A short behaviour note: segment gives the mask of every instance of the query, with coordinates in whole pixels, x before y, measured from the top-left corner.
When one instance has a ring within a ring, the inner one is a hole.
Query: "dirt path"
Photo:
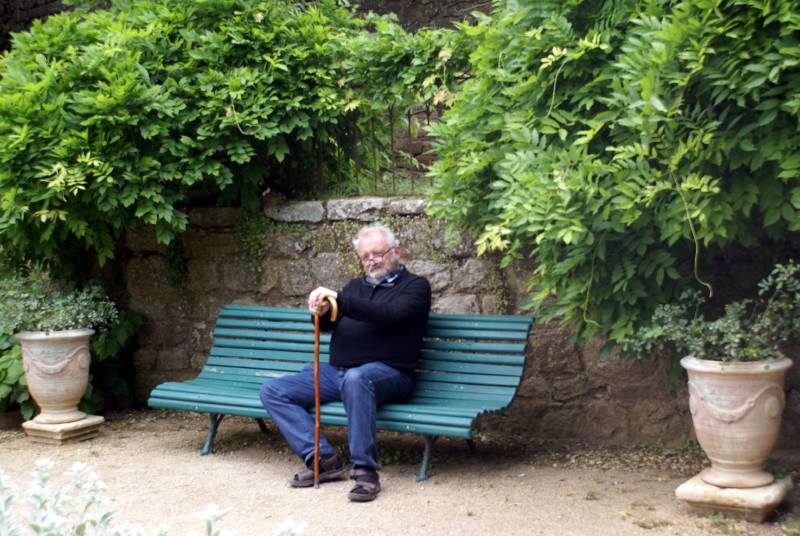
[[[422,447],[419,437],[392,434],[381,437],[382,457],[386,466],[381,474],[384,490],[374,503],[352,504],[345,498],[350,485],[345,481],[325,484],[319,489],[290,489],[285,481],[299,465],[273,427],[263,435],[251,419],[227,418],[221,426],[215,456],[198,457],[207,429],[206,416],[142,411],[112,416],[99,437],[87,442],[56,447],[33,443],[21,433],[0,432],[0,467],[18,488],[27,488],[35,460],[46,457],[56,461],[55,474],[59,475],[75,461],[86,461],[104,481],[118,514],[116,520],[141,526],[146,534],[153,534],[162,522],[172,527],[168,534],[201,534],[201,520],[194,515],[212,502],[229,511],[218,526],[228,535],[277,534],[288,516],[308,525],[303,534],[322,535],[354,534],[417,535],[439,534],[496,535],[669,535],[744,534],[763,536],[800,536],[800,501],[796,489],[775,520],[761,525],[693,514],[673,497],[675,488],[698,470],[700,455],[644,449],[613,451],[574,446],[567,450],[534,445],[507,445],[491,439],[479,443],[480,454],[471,457],[462,442],[444,441],[437,446],[430,480],[419,485],[413,481]],[[337,444],[344,442],[341,430],[330,430],[329,437]],[[797,476],[797,467],[785,467]]]

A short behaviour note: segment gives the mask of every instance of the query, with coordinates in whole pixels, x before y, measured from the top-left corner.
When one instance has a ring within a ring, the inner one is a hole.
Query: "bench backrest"
[[[469,407],[504,407],[512,400],[521,378],[525,359],[525,350],[532,318],[523,316],[501,315],[466,315],[431,313],[411,402],[423,404],[447,403]],[[230,382],[232,388],[257,387],[269,378],[297,371],[313,359],[313,326],[309,312],[305,309],[239,305],[230,305],[222,308],[213,333],[214,338],[208,361],[198,377]],[[330,334],[321,336],[320,361],[328,362]]]

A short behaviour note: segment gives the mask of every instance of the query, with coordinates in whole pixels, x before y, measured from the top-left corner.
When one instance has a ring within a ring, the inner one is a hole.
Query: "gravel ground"
[[[54,446],[33,443],[20,432],[0,432],[0,467],[18,488],[27,488],[36,459],[49,458],[55,461],[56,483],[75,460],[87,463],[105,483],[119,522],[140,526],[146,534],[153,534],[164,522],[171,527],[169,534],[196,534],[202,532],[202,523],[195,514],[212,502],[228,512],[218,525],[225,535],[278,534],[289,516],[298,524],[307,524],[303,534],[380,533],[390,535],[464,534],[557,535],[683,535],[730,534],[768,536],[800,536],[800,497],[796,488],[771,521],[761,524],[695,514],[673,496],[676,487],[703,468],[705,460],[697,446],[674,450],[645,446],[623,449],[602,448],[586,444],[511,441],[501,435],[478,438],[478,455],[471,455],[462,441],[442,440],[436,446],[430,480],[417,485],[414,479],[423,446],[419,437],[406,434],[381,434],[382,492],[374,503],[352,504],[345,497],[351,485],[345,481],[324,484],[318,489],[291,489],[286,481],[299,465],[273,426],[263,435],[251,419],[226,418],[221,426],[214,456],[198,457],[207,429],[207,416],[163,411],[133,411],[110,415],[99,437],[82,443]],[[772,469],[791,475],[796,483],[800,474],[800,452],[777,453]],[[336,445],[346,442],[342,428],[325,430]]]

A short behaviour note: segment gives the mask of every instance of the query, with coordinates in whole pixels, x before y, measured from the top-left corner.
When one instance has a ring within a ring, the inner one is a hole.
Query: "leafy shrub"
[[[119,311],[100,288],[94,286],[75,291],[51,280],[41,273],[34,273],[26,276],[8,275],[0,277],[0,366],[0,412],[20,407],[24,419],[30,419],[36,412],[36,408],[27,390],[20,347],[14,338],[16,332],[28,330],[51,331],[91,327],[99,330],[90,341],[92,358],[90,372],[90,381],[79,408],[91,414],[104,409],[107,397],[126,397],[129,393],[124,359],[143,321],[141,316],[129,310]]]
[[[66,288],[42,274],[35,273],[27,276],[10,276],[0,279],[0,333],[14,333],[22,331],[53,331],[86,328],[95,328],[103,330],[116,320],[118,312],[115,305],[105,295],[104,290],[94,285],[81,290],[74,290]]]
[[[435,212],[477,231],[479,250],[502,249],[506,262],[529,253],[537,264],[531,281],[532,305],[541,308],[541,319],[560,317],[575,325],[580,336],[609,331],[611,341],[622,341],[651,316],[657,304],[673,302],[685,288],[706,288],[705,275],[717,267],[715,257],[731,243],[762,250],[754,255],[770,256],[768,241],[779,241],[800,228],[800,130],[800,44],[796,37],[798,1],[763,3],[755,0],[691,1],[588,0],[525,2],[498,2],[495,15],[466,30],[478,46],[471,56],[473,74],[436,130],[441,158],[433,167]]]
[[[126,536],[143,534],[138,528],[116,527],[114,521],[115,512],[111,510],[109,502],[105,495],[106,486],[86,464],[76,462],[66,474],[69,479],[68,483],[57,489],[50,483],[54,461],[47,459],[37,460],[30,490],[23,499],[27,507],[25,525],[17,520],[12,509],[18,499],[17,491],[4,473],[0,470],[0,534],[12,536],[22,535],[22,527],[30,528],[32,534],[68,536],[88,536],[95,535]],[[202,514],[206,536],[218,536],[222,534],[216,526],[225,513],[211,504]],[[162,536],[168,533],[162,529],[157,533]]]
[[[648,355],[655,349],[672,351],[676,357],[690,355],[703,359],[727,361],[765,361],[783,357],[781,349],[785,344],[800,341],[800,266],[794,263],[777,265],[771,274],[759,283],[758,299],[747,299],[726,304],[722,315],[709,320],[707,316],[706,300],[698,293],[685,292],[677,303],[658,305],[649,324],[625,341],[625,350],[640,356]]]
[[[100,264],[113,256],[114,243],[123,231],[139,224],[154,225],[158,241],[166,243],[187,224],[184,208],[195,197],[216,198],[224,191],[220,200],[257,208],[265,184],[290,194],[377,170],[386,161],[388,128],[382,119],[389,106],[403,107],[439,94],[449,79],[452,32],[425,33],[416,41],[385,18],[360,19],[331,0],[305,4],[281,0],[255,2],[247,0],[117,0],[106,10],[65,12],[34,24],[30,32],[15,34],[12,49],[0,62],[0,223],[0,246],[17,259],[55,259],[65,263],[66,251],[78,246],[95,254]],[[388,91],[382,84],[387,80],[396,80]],[[424,89],[402,86],[419,82]],[[372,51],[385,56],[370,58]]]
[[[28,420],[35,414],[36,408],[28,392],[26,379],[24,373],[22,356],[20,346],[13,341],[11,335],[3,333],[0,337],[0,412],[6,412],[19,409],[24,419]]]

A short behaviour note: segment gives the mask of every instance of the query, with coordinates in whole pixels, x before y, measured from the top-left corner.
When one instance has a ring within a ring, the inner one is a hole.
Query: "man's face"
[[[364,235],[359,242],[357,251],[360,258],[366,275],[376,280],[380,280],[388,274],[398,268],[400,263],[400,247],[389,248],[382,232],[376,231]]]

